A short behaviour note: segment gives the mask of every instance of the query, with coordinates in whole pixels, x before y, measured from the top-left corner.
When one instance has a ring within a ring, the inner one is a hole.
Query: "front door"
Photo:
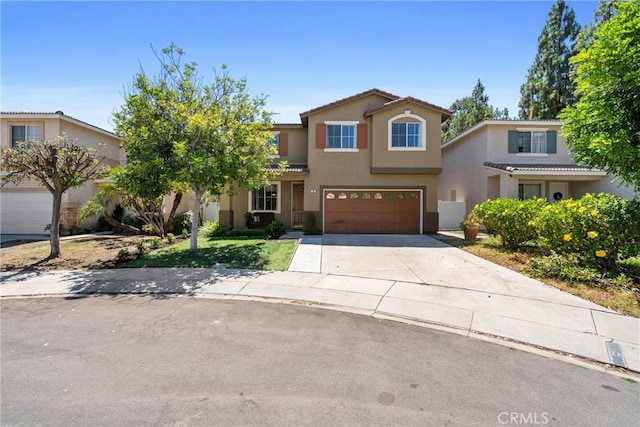
[[[292,229],[303,229],[304,205],[304,183],[292,183]]]
[[[548,197],[550,204],[568,198],[568,182],[549,182],[549,197]]]

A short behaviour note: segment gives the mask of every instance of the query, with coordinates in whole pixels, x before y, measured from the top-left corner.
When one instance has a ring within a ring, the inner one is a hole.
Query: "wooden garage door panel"
[[[337,191],[326,191],[324,195],[325,209],[325,218],[324,231],[328,233],[420,233],[420,192],[415,190],[361,191]]]

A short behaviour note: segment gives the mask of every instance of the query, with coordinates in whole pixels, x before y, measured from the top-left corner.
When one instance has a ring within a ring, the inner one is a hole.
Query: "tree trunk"
[[[203,190],[199,189],[194,189],[195,199],[195,204],[193,210],[190,246],[190,251],[195,252],[197,249],[197,234],[200,215],[199,215]]]
[[[175,194],[172,207],[169,215],[167,221],[165,228],[167,232],[174,232],[173,227],[173,220],[175,216],[178,207],[182,199],[183,195],[184,194],[180,192]]]
[[[140,234],[142,233],[142,230],[116,220],[116,219],[109,214],[105,212],[104,215],[105,220],[111,225],[133,233]]]
[[[53,206],[50,230],[50,254],[48,258],[51,259],[56,258],[60,256],[60,214],[61,208],[62,190],[54,189],[53,196]]]

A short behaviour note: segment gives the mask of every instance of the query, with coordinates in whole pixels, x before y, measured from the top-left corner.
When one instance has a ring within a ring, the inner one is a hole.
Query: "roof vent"
[[[55,114],[64,115],[63,111],[58,110],[58,111],[55,112]]]

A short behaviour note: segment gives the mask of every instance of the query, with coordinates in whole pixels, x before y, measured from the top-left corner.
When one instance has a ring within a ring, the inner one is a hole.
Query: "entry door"
[[[549,182],[549,197],[548,197],[550,204],[558,201],[563,200],[569,197],[568,192],[568,182]]]
[[[304,204],[304,183],[292,183],[292,229],[299,229],[303,228]]]

